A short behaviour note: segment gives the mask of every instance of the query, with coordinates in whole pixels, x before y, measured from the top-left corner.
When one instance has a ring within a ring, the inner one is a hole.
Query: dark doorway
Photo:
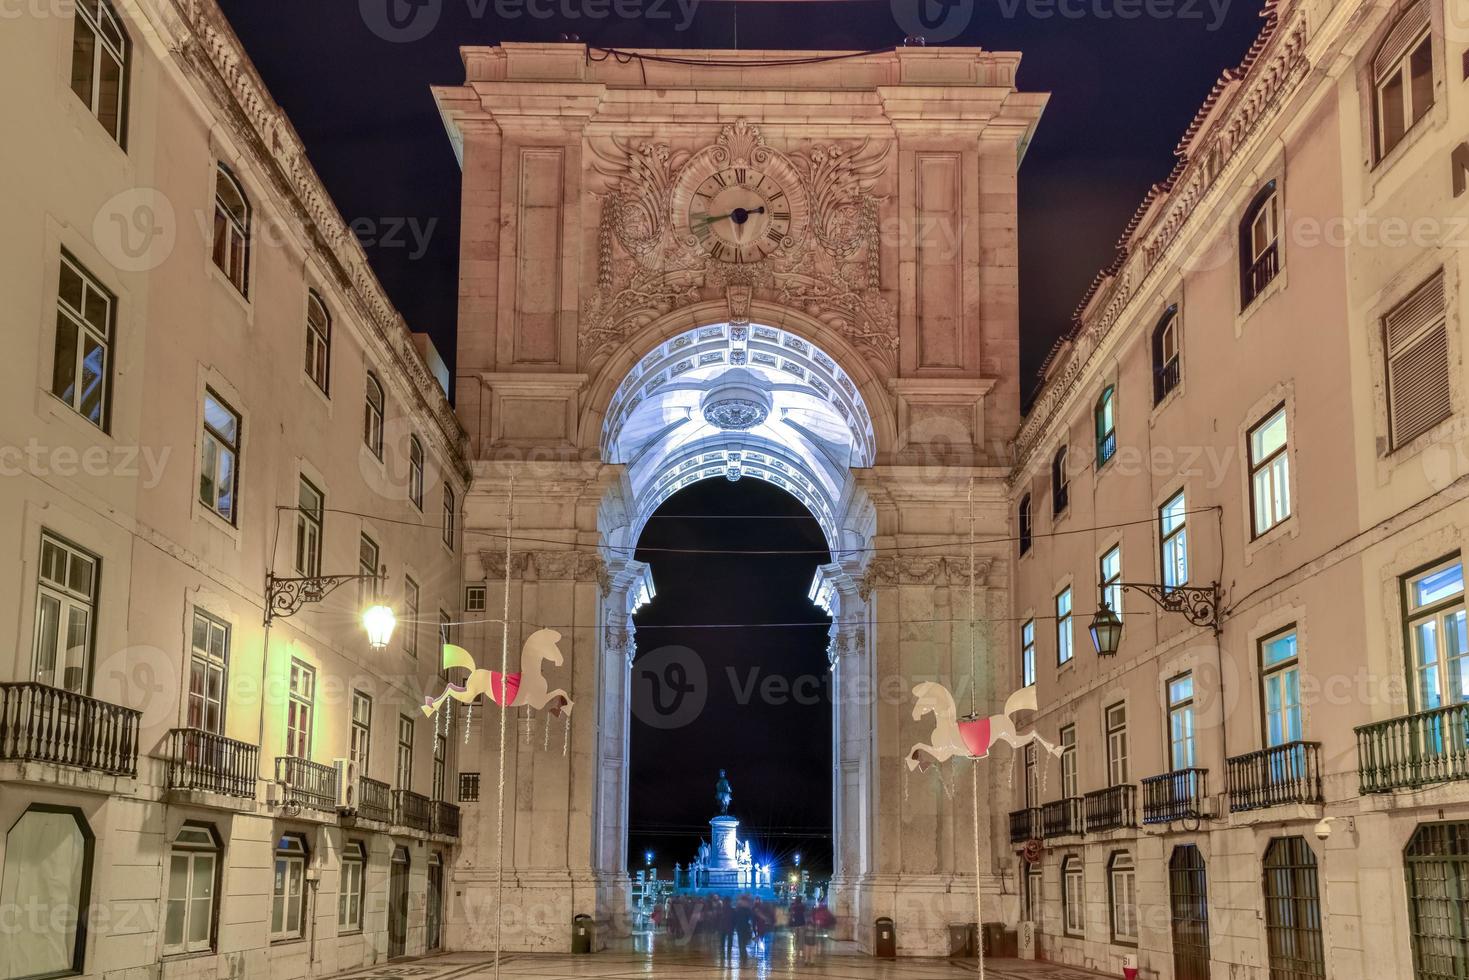
[[[829,620],[807,597],[817,567],[830,561],[825,535],[801,503],[776,486],[748,477],[735,481],[707,479],[684,488],[661,505],[642,533],[636,558],[650,564],[658,596],[637,615],[637,650],[632,672],[632,719],[630,737],[629,865],[633,872],[652,864],[666,880],[677,862],[687,869],[718,810],[714,793],[719,770],[726,769],[734,791],[730,814],[740,819],[739,836],[750,843],[755,863],[788,875],[799,861],[814,881],[828,877],[832,866],[832,712],[827,655]]]
[[[442,916],[444,904],[444,880],[442,855],[435,853],[430,858],[428,869],[426,929],[427,932],[426,945],[429,951],[436,951],[442,948]]]
[[[388,922],[388,957],[393,958],[405,955],[406,951],[410,859],[406,847],[399,846],[394,849],[390,867]]]
[[[1206,868],[1202,855],[1195,845],[1181,845],[1174,848],[1170,861],[1170,891],[1174,969],[1175,980],[1208,980],[1210,963]]]

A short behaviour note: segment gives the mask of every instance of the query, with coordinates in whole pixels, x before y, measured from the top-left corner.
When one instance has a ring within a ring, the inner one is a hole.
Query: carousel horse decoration
[[[574,704],[564,689],[551,690],[542,672],[542,665],[547,662],[560,667],[565,660],[557,645],[562,634],[552,629],[541,629],[530,635],[523,646],[520,672],[503,675],[497,671],[479,668],[471,654],[461,647],[451,644],[443,645],[443,669],[463,669],[469,673],[463,686],[451,681],[437,698],[426,697],[422,710],[430,718],[450,699],[471,705],[481,694],[503,708],[525,706],[535,710],[548,709],[553,716],[570,715]]]
[[[991,747],[1003,740],[1016,749],[1030,743],[1036,743],[1047,752],[1059,756],[1062,750],[1034,732],[1021,735],[1016,732],[1014,715],[1021,711],[1037,711],[1038,705],[1035,688],[1031,686],[1012,693],[1006,701],[1003,713],[984,718],[973,716],[959,720],[953,696],[944,686],[935,682],[922,682],[912,691],[917,699],[912,716],[915,721],[930,713],[934,715],[936,722],[930,744],[915,744],[905,760],[908,770],[927,771],[932,765],[945,762],[956,756],[973,759],[986,758]]]

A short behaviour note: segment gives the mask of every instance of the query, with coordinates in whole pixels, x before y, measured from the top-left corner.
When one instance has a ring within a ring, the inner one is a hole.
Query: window
[[[433,738],[433,761],[431,799],[438,801],[446,799],[447,764],[446,760],[447,748],[447,739],[435,726]]]
[[[1398,145],[1406,134],[1428,111],[1434,103],[1434,76],[1428,2],[1422,0],[1404,11],[1383,42],[1373,60],[1374,102],[1378,160],[1382,159]]]
[[[1384,340],[1386,361],[1389,440],[1394,449],[1409,443],[1450,416],[1452,409],[1443,275],[1441,271],[1384,317]]]
[[[405,651],[411,656],[416,657],[418,649],[418,619],[420,604],[420,592],[418,584],[409,576],[405,576],[404,611],[402,634]]]
[[[164,954],[200,952],[213,948],[215,905],[219,874],[219,843],[212,828],[204,825],[185,823],[170,848],[168,891],[164,930]]]
[[[1153,356],[1155,405],[1159,403],[1181,383],[1181,352],[1177,306],[1170,307],[1154,329],[1152,341]]]
[[[1063,800],[1079,797],[1078,781],[1076,728],[1073,723],[1060,729],[1061,790]]]
[[[1030,550],[1033,536],[1031,495],[1027,493],[1022,497],[1018,508],[1017,519],[1019,552],[1022,556]]]
[[[396,788],[403,790],[411,790],[412,780],[414,737],[414,723],[411,717],[400,715],[398,726],[398,740],[396,766]]]
[[[1068,587],[1055,596],[1057,652],[1057,664],[1062,665],[1069,662],[1073,658],[1072,602],[1071,589]]]
[[[90,673],[93,651],[99,568],[97,558],[48,533],[42,533],[36,616],[34,674],[36,682],[84,694],[90,689]]]
[[[1409,641],[1416,678],[1417,711],[1422,712],[1453,704],[1469,702],[1469,631],[1466,627],[1466,616],[1463,563],[1461,558],[1456,557],[1407,579],[1405,583]]]
[[[438,647],[441,652],[443,647],[453,642],[453,621],[449,614],[441,608],[439,614],[438,637]]]
[[[1247,307],[1269,284],[1279,272],[1278,221],[1278,196],[1276,192],[1276,183],[1272,180],[1261,189],[1246,210],[1240,229],[1241,284],[1242,308]]]
[[[459,773],[459,792],[458,796],[460,802],[478,802],[480,790],[480,775],[477,771],[473,773]]]
[[[1135,863],[1128,852],[1117,852],[1109,859],[1108,874],[1109,890],[1108,894],[1112,942],[1134,946],[1138,940],[1138,928]]]
[[[243,188],[228,168],[220,164],[217,173],[212,256],[215,264],[242,295],[248,296],[250,208]]]
[[[1169,742],[1170,750],[1169,756],[1170,770],[1176,771],[1194,768],[1196,757],[1194,731],[1194,685],[1191,673],[1185,673],[1169,681],[1167,686]]]
[[[358,581],[359,604],[365,608],[375,602],[378,597],[378,585],[380,550],[375,541],[364,532],[360,537],[359,548],[359,575],[363,577]]]
[[[1025,803],[1027,807],[1035,807],[1040,805],[1039,779],[1039,769],[1035,743],[1031,742],[1026,744],[1023,755]]]
[[[1085,928],[1085,903],[1082,860],[1074,854],[1064,858],[1062,865],[1064,934],[1068,936],[1083,937]]]
[[[63,252],[60,264],[57,321],[52,372],[52,394],[93,424],[106,431],[109,423],[107,416],[110,396],[110,358],[115,319],[116,298],[71,257]]]
[[[304,887],[307,855],[304,839],[297,835],[285,835],[278,840],[275,854],[270,931],[271,941],[300,939],[303,934],[305,891]]]
[[[1267,950],[1271,977],[1307,980],[1326,977],[1324,961],[1316,858],[1303,836],[1273,838],[1266,850],[1264,861],[1264,885]]]
[[[1130,783],[1129,764],[1129,751],[1126,708],[1126,704],[1120,702],[1107,708],[1105,712],[1105,728],[1109,787],[1123,785]]]
[[[314,705],[315,670],[301,662],[293,659],[290,667],[287,718],[286,755],[293,758],[310,759]]]
[[[338,933],[360,932],[362,928],[362,919],[364,888],[365,848],[360,841],[350,841],[343,847],[339,882],[338,905]]]
[[[1160,507],[1160,550],[1162,566],[1162,583],[1167,590],[1187,584],[1189,579],[1185,491],[1179,491]]]
[[[1025,882],[1025,901],[1024,920],[1039,925],[1042,920],[1044,907],[1043,882],[1043,873],[1039,864],[1031,864],[1026,867]]]
[[[1067,508],[1069,500],[1069,476],[1067,468],[1068,449],[1063,445],[1056,453],[1052,460],[1053,515],[1059,515]]]
[[[23,917],[25,929],[8,924],[4,943],[0,945],[0,966],[6,977],[32,977],[83,973],[95,837],[79,810],[33,803],[6,833],[3,869],[0,873],[0,903],[13,923]]]
[[[1096,436],[1097,463],[1099,467],[1108,462],[1116,452],[1117,444],[1115,413],[1115,388],[1109,385],[1103,392],[1094,409]]]
[[[78,0],[75,6],[72,52],[71,88],[106,131],[120,145],[124,144],[127,77],[130,42],[119,18],[107,0]]]
[[[455,525],[456,521],[455,504],[455,494],[453,488],[446,482],[443,488],[442,539],[444,544],[452,551],[455,546]]]
[[[220,735],[224,734],[224,725],[230,633],[230,625],[197,608],[194,612],[191,635],[191,653],[187,716],[187,727]]]
[[[1022,686],[1027,687],[1036,684],[1036,676],[1035,623],[1033,619],[1022,625],[1021,632],[1021,652]]]
[[[486,589],[484,585],[472,585],[465,588],[465,611],[484,611],[486,606]]]
[[[324,513],[324,494],[303,476],[299,478],[295,550],[295,568],[302,576],[320,576]]]
[[[1287,424],[1285,405],[1280,405],[1248,433],[1248,445],[1253,536],[1258,537],[1289,517],[1291,513]]]
[[[241,427],[239,415],[212,390],[205,388],[201,439],[200,502],[231,524],[236,524],[237,507],[238,471]]]
[[[1174,847],[1169,863],[1171,928],[1173,951],[1174,977],[1183,980],[1208,977],[1210,960],[1209,915],[1206,865],[1196,845],[1179,845]]]
[[[1463,925],[1469,918],[1469,822],[1419,824],[1404,853],[1409,902],[1410,932],[1413,942],[1414,976],[1424,978],[1452,977],[1457,972],[1462,974],[1469,959],[1469,937]]]
[[[385,395],[381,384],[375,375],[369,371],[366,380],[366,390],[364,406],[364,443],[378,460],[383,458],[385,403]]]
[[[410,500],[418,510],[422,511],[423,507],[424,477],[424,451],[421,441],[415,436],[410,436],[409,445],[409,492]]]
[[[330,316],[320,296],[314,291],[308,293],[306,324],[305,370],[307,375],[323,393],[329,393],[329,377],[331,330]]]
[[[1120,619],[1122,615],[1122,598],[1123,592],[1121,582],[1122,572],[1120,544],[1106,551],[1099,560],[1099,592],[1103,600]]]
[[[355,689],[352,693],[351,724],[349,751],[349,759],[356,764],[359,777],[367,777],[370,760],[372,701],[370,696]]]
[[[1302,740],[1304,736],[1302,705],[1300,689],[1296,630],[1294,626],[1261,640],[1260,645],[1264,716],[1266,746],[1271,747]]]

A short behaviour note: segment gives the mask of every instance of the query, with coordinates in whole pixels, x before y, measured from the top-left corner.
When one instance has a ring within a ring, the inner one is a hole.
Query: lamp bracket
[[[269,626],[274,618],[286,618],[295,614],[307,603],[320,602],[341,586],[349,582],[364,581],[382,582],[382,574],[335,575],[296,577],[279,577],[267,572],[265,615],[265,625]]]
[[[1153,583],[1133,583],[1123,582],[1118,584],[1121,589],[1144,593],[1163,611],[1182,614],[1192,625],[1212,628],[1217,635],[1220,631],[1219,614],[1220,595],[1218,583],[1211,583],[1208,587],[1190,586],[1169,586]]]

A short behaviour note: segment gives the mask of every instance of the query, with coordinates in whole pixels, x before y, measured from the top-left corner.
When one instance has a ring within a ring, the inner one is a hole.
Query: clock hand
[[[691,227],[710,224],[716,221],[733,218],[737,224],[741,224],[750,214],[762,214],[766,212],[763,205],[757,208],[750,209],[738,208],[726,214],[721,215],[707,216],[691,223]]]

